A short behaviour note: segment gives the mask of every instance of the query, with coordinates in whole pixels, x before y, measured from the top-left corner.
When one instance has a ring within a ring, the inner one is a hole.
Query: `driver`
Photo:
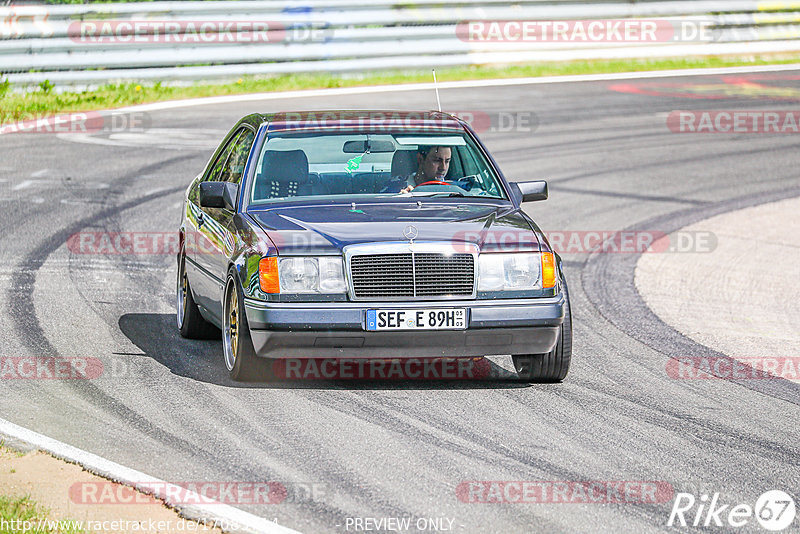
[[[408,193],[420,184],[431,181],[443,181],[448,171],[451,160],[452,154],[451,148],[447,146],[432,146],[420,145],[417,150],[417,160],[418,168],[416,172],[400,180],[404,180],[398,184],[390,184],[387,189],[394,185],[394,187],[403,187],[398,191],[401,193]]]

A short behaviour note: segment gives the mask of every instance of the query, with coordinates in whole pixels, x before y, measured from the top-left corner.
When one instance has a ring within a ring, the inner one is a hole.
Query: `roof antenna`
[[[441,106],[438,89],[436,77],[435,73],[435,69],[432,69],[433,78],[434,82],[434,87],[436,95],[438,111],[440,112],[442,111]]]

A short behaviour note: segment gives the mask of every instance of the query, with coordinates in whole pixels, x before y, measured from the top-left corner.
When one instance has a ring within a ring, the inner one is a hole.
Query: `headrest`
[[[282,182],[295,182],[299,185],[303,185],[307,183],[309,179],[309,171],[308,160],[303,150],[280,151],[270,150],[266,150],[259,173],[264,180]]]
[[[416,151],[412,150],[397,150],[392,157],[391,170],[391,176],[394,177],[400,176],[404,177],[416,172],[418,166],[417,163]]]

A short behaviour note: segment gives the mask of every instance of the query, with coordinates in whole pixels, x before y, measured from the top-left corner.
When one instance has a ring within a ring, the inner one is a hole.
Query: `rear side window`
[[[220,181],[225,181],[237,184],[241,182],[242,177],[252,146],[255,136],[255,132],[246,128],[238,136],[232,145],[232,149],[227,161],[219,178]]]
[[[225,149],[220,153],[211,165],[211,169],[206,177],[205,181],[210,182],[217,182],[225,167],[225,163],[230,155],[237,138],[242,133],[238,131],[231,139],[225,147]]]
[[[242,173],[249,154],[255,135],[252,130],[245,128],[240,128],[230,139],[224,149],[214,161],[206,179],[207,182],[233,182],[238,184],[242,177]],[[233,169],[230,165],[240,161],[243,158],[240,169]],[[246,153],[242,157],[242,152]]]

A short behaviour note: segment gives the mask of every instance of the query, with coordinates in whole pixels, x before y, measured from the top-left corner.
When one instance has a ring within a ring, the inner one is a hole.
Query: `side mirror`
[[[229,209],[227,210],[235,211],[236,201],[238,194],[238,185],[230,182],[222,182],[208,181],[200,183],[199,197],[200,207]]]
[[[543,200],[547,200],[548,196],[548,189],[547,182],[542,180],[536,181],[511,183],[511,189],[519,203]]]

